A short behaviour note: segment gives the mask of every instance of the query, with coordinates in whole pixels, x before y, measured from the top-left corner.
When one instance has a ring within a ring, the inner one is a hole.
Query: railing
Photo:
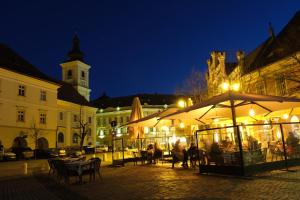
[[[196,141],[194,136],[180,136],[176,137],[172,136],[169,136],[165,137],[152,137],[146,138],[132,139],[116,138],[112,140],[112,163],[118,165],[124,165],[124,163],[129,162],[136,162],[141,160],[143,156],[143,152],[146,152],[149,146],[152,145],[156,145],[161,151],[162,149],[162,155],[166,157],[172,156],[171,155],[171,150],[172,150],[175,143],[177,139],[181,140],[181,144],[187,148],[189,147],[191,142],[195,143]]]

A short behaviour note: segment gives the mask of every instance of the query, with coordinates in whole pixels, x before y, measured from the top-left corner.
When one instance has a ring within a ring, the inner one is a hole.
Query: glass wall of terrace
[[[287,168],[292,165],[296,165],[300,164],[300,154],[299,136],[300,99],[248,94],[242,94],[234,92],[228,92],[201,103],[163,117],[159,120],[197,120],[199,127],[202,123],[202,128],[195,132],[196,140],[199,151],[199,158],[200,173],[217,173],[241,175],[248,175],[266,170]]]

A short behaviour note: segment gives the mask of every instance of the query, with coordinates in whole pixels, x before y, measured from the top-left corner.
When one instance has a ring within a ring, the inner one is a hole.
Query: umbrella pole
[[[230,100],[230,104],[232,116],[232,120],[234,129],[234,134],[237,136],[239,148],[240,156],[241,172],[242,175],[244,175],[244,168],[243,153],[242,144],[240,135],[239,128],[236,124],[236,116],[234,102],[233,100]]]

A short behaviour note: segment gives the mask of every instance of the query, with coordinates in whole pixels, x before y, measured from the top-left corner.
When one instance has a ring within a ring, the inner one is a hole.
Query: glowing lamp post
[[[183,100],[179,100],[178,103],[178,107],[182,108],[186,107],[186,102]]]
[[[229,84],[228,82],[224,82],[223,84],[222,82],[222,87],[223,91],[239,91],[240,87],[240,84],[238,83]]]

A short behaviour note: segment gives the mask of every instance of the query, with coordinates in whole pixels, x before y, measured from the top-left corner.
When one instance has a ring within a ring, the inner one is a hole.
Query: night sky
[[[72,37],[76,31],[81,41],[81,49],[85,54],[85,62],[91,65],[90,84],[93,99],[101,95],[104,91],[110,96],[120,96],[141,93],[174,93],[177,86],[181,84],[194,67],[206,71],[206,61],[209,57],[212,50],[219,50],[226,51],[231,60],[239,49],[249,52],[268,37],[268,23],[271,22],[277,34],[300,8],[300,0],[280,1],[264,1],[260,0],[242,1],[221,0],[217,1],[189,0],[174,1],[160,0],[134,0],[62,1],[1,1],[0,8],[0,42],[7,44],[48,75],[61,80],[61,70],[59,64],[66,59],[66,54],[71,48]]]

